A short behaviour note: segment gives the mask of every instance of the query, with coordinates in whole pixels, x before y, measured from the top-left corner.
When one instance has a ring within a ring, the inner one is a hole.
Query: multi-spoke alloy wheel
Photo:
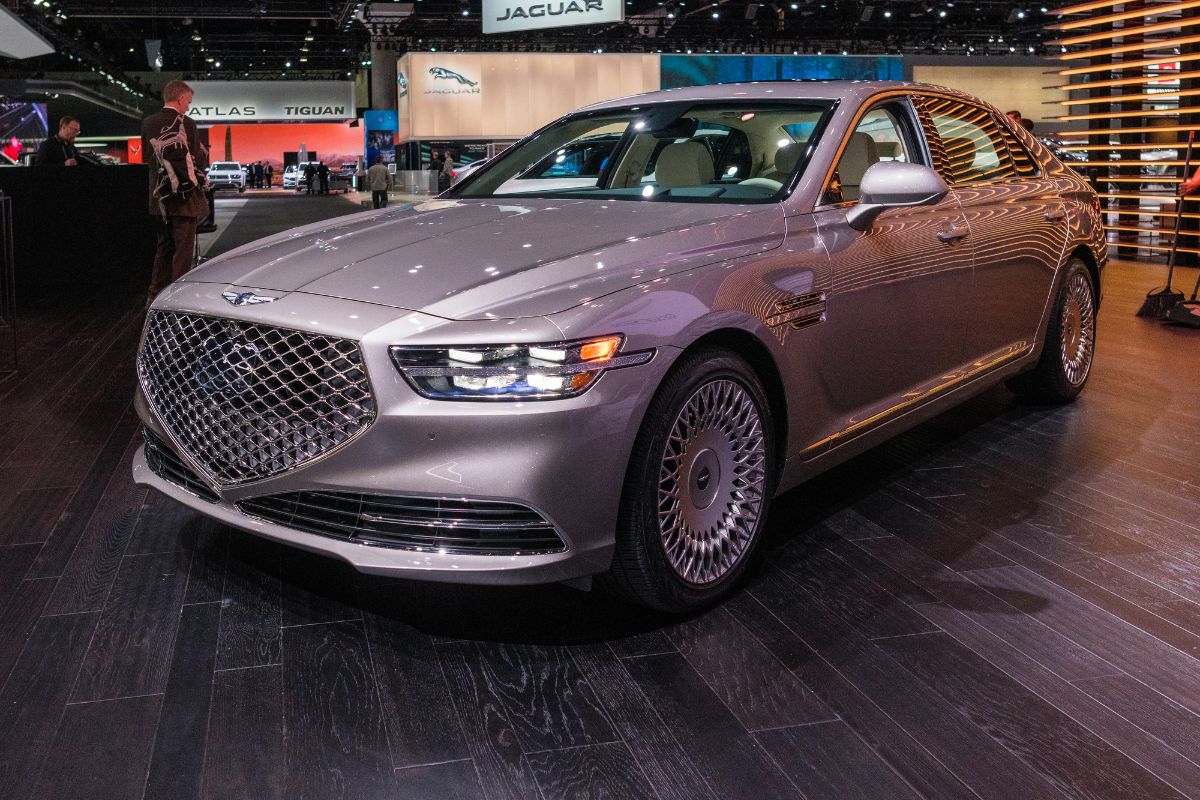
[[[1090,280],[1086,274],[1075,272],[1069,276],[1065,288],[1065,295],[1060,325],[1062,366],[1066,380],[1074,386],[1082,385],[1088,374],[1094,350],[1094,298]]]
[[[729,379],[710,382],[695,391],[678,414],[668,436],[661,463],[658,493],[658,519],[662,542],[670,566],[680,578],[692,584],[703,585],[722,578],[743,556],[757,528],[764,494],[766,452],[761,423],[757,407],[743,388]]]
[[[610,586],[634,601],[667,611],[690,611],[712,604],[731,591],[751,560],[761,536],[775,482],[773,421],[766,393],[757,374],[740,356],[724,348],[710,347],[687,352],[671,369],[646,412],[630,460],[623,497],[612,569],[605,579]]]
[[[1036,401],[1058,403],[1070,400],[1080,392],[1090,373],[1096,345],[1096,319],[1098,288],[1087,265],[1077,257],[1072,257],[1062,268],[1063,279],[1057,290],[1039,361],[1031,370],[1008,380],[1007,384],[1013,392]]]

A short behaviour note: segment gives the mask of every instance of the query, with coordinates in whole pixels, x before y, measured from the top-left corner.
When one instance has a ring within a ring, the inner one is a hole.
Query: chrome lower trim
[[[1018,342],[999,353],[986,357],[942,378],[930,386],[907,393],[902,401],[853,423],[846,428],[808,446],[800,454],[802,458],[809,458],[828,447],[879,426],[940,394],[950,391],[983,374],[992,371],[1017,358],[1030,352],[1032,345],[1026,342]]]

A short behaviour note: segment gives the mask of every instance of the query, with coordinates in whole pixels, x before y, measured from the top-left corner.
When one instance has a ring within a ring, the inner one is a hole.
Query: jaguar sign
[[[428,74],[432,76],[433,82],[431,87],[425,90],[424,94],[480,94],[479,81],[471,79],[457,72],[435,65],[428,70]]]
[[[483,0],[483,30],[485,34],[548,28],[618,22],[624,20],[624,4],[619,0],[549,0],[545,2],[530,2],[526,0]]]

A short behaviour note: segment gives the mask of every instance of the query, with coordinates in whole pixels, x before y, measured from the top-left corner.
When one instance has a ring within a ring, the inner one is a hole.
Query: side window
[[[751,149],[746,134],[740,130],[729,128],[727,135],[717,138],[712,142],[714,151],[715,172],[717,179],[723,182],[738,182],[750,176],[752,164]]]
[[[1039,171],[1037,163],[1021,143],[1016,134],[1000,123],[999,125],[1015,170],[1020,177],[1029,177],[1038,175]]]
[[[526,169],[517,177],[521,180],[579,179],[580,184],[596,181],[600,177],[609,157],[621,139],[625,124],[617,124],[590,131],[586,135],[565,144]]]
[[[1016,177],[1018,173],[1010,157],[1002,128],[987,110],[958,101],[935,97],[925,98],[925,107],[944,147],[947,163],[942,168],[943,176],[950,184],[961,184],[996,181]]]
[[[860,194],[860,186],[863,175],[871,165],[880,161],[899,161],[904,162],[916,160],[910,137],[906,136],[902,108],[894,102],[872,108],[863,116],[845,144],[837,165],[823,196],[822,203],[833,204],[858,201]]]

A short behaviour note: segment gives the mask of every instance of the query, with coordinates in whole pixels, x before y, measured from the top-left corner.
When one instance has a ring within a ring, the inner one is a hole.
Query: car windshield
[[[218,170],[236,170],[240,169],[240,164],[233,162],[214,162],[211,169]]]
[[[669,103],[577,114],[562,119],[496,157],[495,161],[450,192],[451,196],[463,198],[508,197],[559,197],[676,202],[738,203],[768,202],[782,198],[803,166],[832,105],[829,101],[803,100],[765,103]]]

